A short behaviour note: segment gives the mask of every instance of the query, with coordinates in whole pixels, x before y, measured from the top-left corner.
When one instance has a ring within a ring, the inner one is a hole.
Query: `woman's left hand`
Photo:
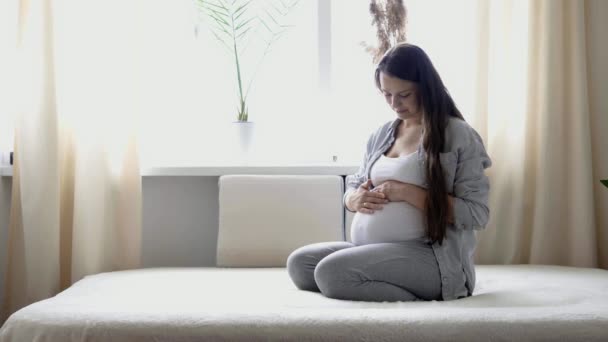
[[[406,190],[408,184],[393,180],[389,180],[380,184],[371,190],[383,193],[390,202],[394,202],[403,201],[403,194]]]

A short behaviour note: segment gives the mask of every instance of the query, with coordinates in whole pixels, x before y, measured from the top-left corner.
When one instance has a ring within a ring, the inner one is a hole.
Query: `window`
[[[127,105],[140,112],[142,165],[211,165],[238,164],[239,136],[234,124],[237,111],[237,96],[233,61],[213,38],[204,24],[199,24],[195,0],[164,0],[123,2],[112,0],[108,1],[59,2],[57,6],[56,34],[59,92],[77,91],[81,80],[86,80],[82,62],[67,50],[66,46],[78,46],[81,58],[91,59],[88,65],[93,69],[95,58],[116,59],[113,74],[136,79],[124,85],[120,78],[104,76],[103,70],[92,70],[91,76],[105,83],[93,86],[103,94],[103,88],[111,90],[122,103],[103,103],[103,95],[96,100],[108,113]],[[367,137],[374,129],[395,116],[374,87],[372,58],[362,49],[361,41],[373,42],[375,37],[368,11],[369,0],[301,0],[291,15],[294,26],[273,47],[256,75],[249,98],[250,119],[255,125],[250,161],[286,165],[311,162],[330,163],[336,155],[339,162],[354,165],[360,162]],[[437,0],[408,0],[408,40],[423,47],[431,58],[465,117],[473,113],[475,69],[474,46],[477,38],[474,34],[476,4],[474,0],[454,2]],[[14,46],[16,22],[10,15],[17,9],[3,8],[16,5],[16,1],[1,2],[0,15],[0,48],[7,50]],[[11,103],[3,100],[0,104],[0,150],[5,151],[12,145],[12,135],[5,132],[12,124],[9,114]],[[66,101],[58,104],[67,112],[81,113],[86,106]],[[0,53],[0,70],[3,75],[11,70],[10,54]],[[136,92],[135,99],[121,98],[118,88]],[[6,78],[1,78],[0,93],[9,94],[10,85]],[[107,21],[113,13],[126,13],[109,25]],[[66,72],[79,62],[78,72]],[[78,44],[70,44],[70,40],[78,40]]]
[[[195,0],[154,1],[145,14],[146,39],[142,47],[148,56],[141,67],[145,86],[142,90],[145,95],[145,113],[142,137],[142,158],[145,164],[234,164],[239,138],[233,123],[237,118],[237,106],[238,102],[234,61],[222,48],[204,24],[198,26],[198,35],[193,34],[198,21]],[[282,163],[315,158],[309,147],[318,143],[315,139],[319,131],[310,132],[320,125],[324,115],[318,110],[319,96],[319,66],[317,50],[317,1],[300,1],[291,17],[295,26],[276,42],[260,66],[249,95],[249,120],[254,122],[255,128],[250,156],[252,160]],[[246,60],[244,73],[249,76],[256,61]]]
[[[373,77],[374,66],[369,55],[362,48],[361,41],[373,42],[375,37],[368,10],[369,0],[320,0],[300,2],[293,16],[296,25],[275,48],[262,65],[251,94],[250,120],[256,125],[250,158],[254,161],[282,164],[331,161],[335,155],[340,163],[359,164],[367,138],[374,128],[395,117],[375,88]],[[191,33],[193,24],[184,18],[190,15],[192,1],[184,0],[180,11],[175,2],[157,2],[156,20],[149,10],[154,31],[150,31],[152,53],[145,74],[149,76],[149,98],[144,138],[145,160],[152,161],[156,156],[156,163],[181,164],[233,163],[238,136],[232,124],[236,117],[236,98],[232,60],[227,59],[211,36],[202,34],[196,40]],[[423,47],[431,58],[465,117],[473,113],[475,71],[474,46],[477,38],[474,34],[476,1],[449,2],[437,0],[408,0],[406,4],[408,11],[408,40]]]

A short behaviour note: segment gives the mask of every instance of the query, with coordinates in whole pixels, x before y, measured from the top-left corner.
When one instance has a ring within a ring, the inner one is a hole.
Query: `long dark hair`
[[[380,73],[384,73],[390,76],[417,83],[417,96],[423,112],[422,120],[423,128],[423,147],[426,153],[425,170],[428,186],[428,192],[426,207],[427,236],[433,243],[437,241],[441,244],[446,234],[448,211],[448,200],[445,179],[440,161],[440,154],[444,150],[445,132],[450,116],[465,120],[444,85],[438,73],[426,53],[420,47],[407,43],[400,43],[387,51],[380,61],[375,72],[376,87],[380,88]]]

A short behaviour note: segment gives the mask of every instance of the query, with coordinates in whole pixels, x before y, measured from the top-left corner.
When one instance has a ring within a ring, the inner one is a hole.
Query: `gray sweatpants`
[[[287,270],[293,282],[299,289],[320,292],[329,298],[363,301],[400,301],[441,300],[441,283],[438,265],[432,247],[421,240],[412,240],[395,243],[380,243],[358,246],[348,242],[322,242],[301,247],[292,252],[287,261]]]

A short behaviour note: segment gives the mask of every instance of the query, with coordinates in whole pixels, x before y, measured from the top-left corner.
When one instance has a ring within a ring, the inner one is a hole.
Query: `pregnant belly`
[[[373,214],[356,213],[351,224],[351,240],[354,244],[359,245],[384,242],[396,242],[420,238],[425,235],[425,231],[424,218],[421,211],[415,207],[405,202],[391,202],[383,206],[382,210],[375,211]]]

